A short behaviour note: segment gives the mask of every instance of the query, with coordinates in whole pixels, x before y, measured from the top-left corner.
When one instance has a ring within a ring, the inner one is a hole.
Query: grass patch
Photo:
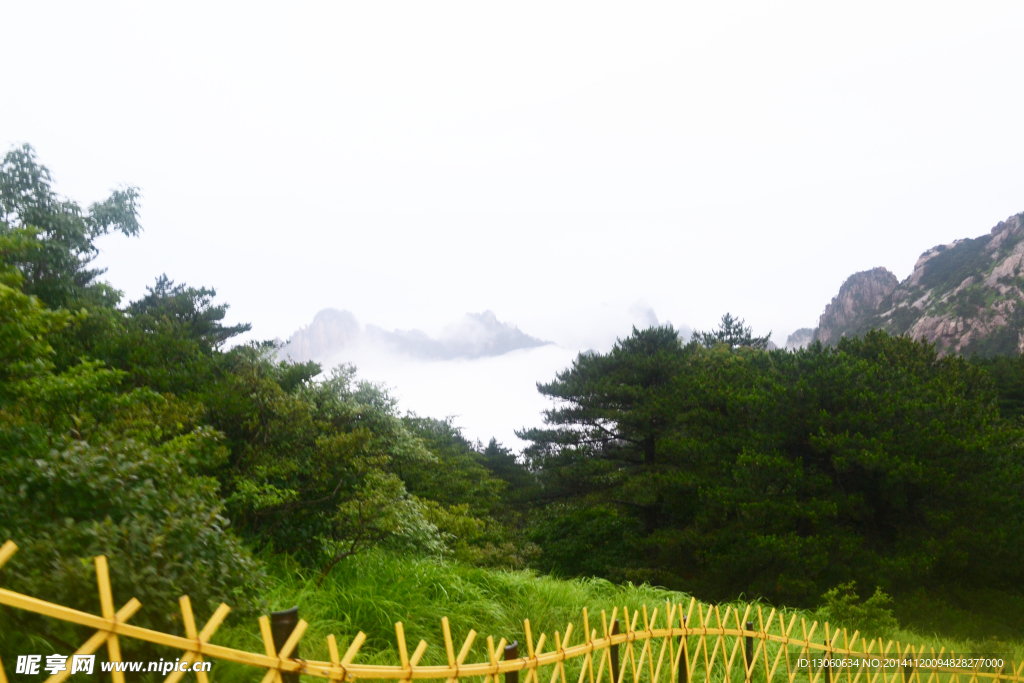
[[[560,579],[531,572],[483,569],[446,561],[377,551],[341,563],[320,586],[316,575],[283,556],[271,557],[269,589],[264,596],[270,611],[299,606],[300,616],[311,624],[301,643],[301,656],[306,659],[329,660],[325,637],[333,632],[342,651],[360,629],[369,636],[356,661],[380,664],[398,663],[393,623],[402,620],[411,651],[421,638],[430,643],[421,665],[446,663],[440,617],[448,616],[457,650],[472,627],[479,635],[467,661],[486,660],[486,635],[524,642],[522,620],[529,617],[535,639],[543,632],[551,639],[555,630],[563,631],[570,621],[577,628],[571,642],[580,642],[582,608],[589,608],[592,626],[601,634],[600,610],[605,609],[609,615],[614,607],[659,609],[658,623],[662,623],[666,600],[688,603],[691,596],[646,585],[614,585],[602,579]],[[926,635],[897,626],[871,636],[960,652],[995,652],[1019,660],[1024,656],[1024,642],[962,640]],[[213,642],[253,651],[264,651],[255,619],[230,624],[230,618]],[[263,673],[253,668],[219,662],[213,670],[216,681],[230,683],[259,680]],[[810,621],[819,617],[814,611],[782,609],[787,621],[793,613]]]

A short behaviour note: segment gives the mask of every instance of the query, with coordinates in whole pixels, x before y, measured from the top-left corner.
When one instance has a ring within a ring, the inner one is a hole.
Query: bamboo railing
[[[963,659],[952,652],[928,650],[892,641],[870,640],[824,624],[765,610],[759,605],[746,605],[744,609],[709,605],[691,599],[688,604],[666,604],[653,609],[601,611],[599,632],[591,626],[587,609],[582,610],[580,636],[572,623],[553,634],[548,651],[546,633],[534,640],[529,620],[524,620],[525,657],[502,638],[497,644],[487,636],[487,661],[465,663],[478,634],[471,629],[457,653],[448,620],[441,619],[447,665],[418,666],[428,644],[421,640],[410,655],[401,621],[394,625],[399,661],[396,665],[361,664],[355,661],[367,636],[359,631],[342,655],[333,634],[325,639],[331,661],[314,661],[290,658],[309,625],[300,619],[288,639],[277,649],[267,615],[258,619],[265,650],[263,654],[216,645],[209,641],[231,610],[222,603],[199,631],[188,596],[180,598],[185,638],[128,624],[141,605],[134,597],[115,612],[106,557],[95,558],[101,615],[89,614],[0,588],[0,604],[97,630],[74,654],[91,655],[106,644],[108,661],[121,662],[120,638],[134,639],[182,651],[181,661],[188,665],[209,658],[266,669],[261,683],[282,683],[282,674],[299,674],[340,681],[429,679],[457,683],[460,679],[480,677],[483,683],[499,683],[498,676],[517,682],[519,671],[527,674],[522,683],[540,683],[542,674],[552,683],[603,683],[804,683],[957,683],[1020,683],[1024,665],[996,659]],[[0,568],[18,549],[10,540],[0,547]],[[70,676],[69,669],[50,677],[46,683],[59,683]],[[164,683],[177,683],[185,674],[175,670]],[[124,672],[111,671],[113,683],[124,683]],[[206,672],[196,671],[197,683],[209,683]],[[7,681],[0,661],[0,683]],[[620,632],[620,614],[626,630]]]

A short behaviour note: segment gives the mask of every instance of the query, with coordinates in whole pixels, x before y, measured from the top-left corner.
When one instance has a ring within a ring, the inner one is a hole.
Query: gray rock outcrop
[[[883,329],[891,333],[934,342],[942,355],[950,353],[992,355],[1024,352],[1024,216],[1023,212],[999,223],[986,235],[934,247],[921,255],[912,272],[903,282],[897,283],[895,277],[882,267],[856,274],[846,281],[820,318],[815,337],[826,344],[836,344],[842,336],[858,336],[871,329]]]
[[[882,267],[877,267],[871,270],[859,272],[852,275],[841,285],[839,292],[826,307],[820,318],[812,339],[827,345],[835,343],[841,337],[851,332],[857,335],[860,322],[877,310],[879,304],[889,296],[898,285],[899,281],[894,274]]]

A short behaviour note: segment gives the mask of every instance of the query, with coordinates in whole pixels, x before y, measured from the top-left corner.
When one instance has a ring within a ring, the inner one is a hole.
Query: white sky
[[[58,190],[86,204],[121,183],[137,184],[144,194],[141,239],[107,238],[102,243],[109,280],[134,298],[161,272],[188,284],[213,286],[231,306],[232,319],[253,322],[255,338],[286,337],[324,307],[349,308],[365,323],[436,331],[465,313],[490,309],[530,334],[559,341],[578,334],[582,312],[649,304],[661,319],[708,329],[728,310],[780,342],[795,328],[812,325],[846,276],[882,264],[903,279],[922,250],[957,238],[978,235],[1024,207],[1024,3],[580,3],[460,3],[0,3],[0,59],[4,65],[0,144],[32,143],[56,177]]]

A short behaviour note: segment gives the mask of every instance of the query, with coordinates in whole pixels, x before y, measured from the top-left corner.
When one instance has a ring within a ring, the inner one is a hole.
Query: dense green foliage
[[[88,360],[58,372],[51,361],[50,337],[71,319],[67,312],[44,309],[38,299],[19,291],[21,274],[9,265],[0,269],[0,342],[6,363],[0,388],[0,537],[17,539],[23,547],[14,570],[5,571],[5,585],[81,609],[92,609],[95,580],[90,565],[80,560],[101,553],[118,557],[112,572],[123,601],[129,592],[147,605],[136,622],[168,626],[167,598],[187,591],[201,604],[229,597],[243,607],[253,604],[259,583],[257,567],[236,538],[222,531],[227,522],[214,479],[206,475],[224,460],[226,453],[216,433],[195,423],[195,411],[173,398],[145,389],[120,388],[123,373]],[[6,611],[0,614],[0,639],[46,635],[60,642],[70,637],[65,626]],[[0,249],[10,249],[18,234],[0,236]]]
[[[534,540],[542,547],[541,567],[567,574],[639,580],[690,590],[709,599],[729,599],[741,592],[791,604],[813,604],[828,588],[853,580],[903,596],[922,590],[949,595],[969,585],[1018,593],[1024,552],[1020,427],[1000,417],[993,383],[985,371],[958,357],[939,358],[931,346],[877,332],[827,348],[768,352],[730,345],[682,344],[672,328],[637,330],[607,354],[583,354],[553,382],[539,387],[559,404],[547,412],[548,428],[522,432],[532,443],[526,454],[542,485]]]
[[[1013,356],[995,356],[975,357],[971,358],[971,363],[985,370],[993,382],[996,389],[997,401],[1002,417],[1009,419],[1018,419],[1024,416],[1024,356],[1017,355]]]
[[[10,151],[0,166],[0,507],[0,539],[14,539],[22,549],[1,571],[4,586],[95,613],[97,604],[92,556],[108,555],[117,603],[137,596],[145,607],[132,621],[177,632],[176,598],[187,593],[201,612],[224,600],[242,615],[261,606],[262,570],[252,551],[287,553],[320,577],[345,558],[377,546],[459,557],[492,565],[524,565],[533,549],[496,516],[506,484],[486,467],[487,457],[446,422],[399,415],[394,401],[382,389],[356,379],[353,368],[340,367],[319,382],[320,365],[277,361],[273,343],[249,343],[226,349],[224,343],[251,327],[225,324],[227,305],[216,303],[214,289],[176,284],[163,274],[142,299],[128,303],[90,267],[97,237],[115,230],[137,236],[137,190],[124,188],[87,211],[52,192],[50,175],[27,146]],[[23,651],[29,641],[65,648],[83,637],[80,630],[0,609],[0,652]]]

